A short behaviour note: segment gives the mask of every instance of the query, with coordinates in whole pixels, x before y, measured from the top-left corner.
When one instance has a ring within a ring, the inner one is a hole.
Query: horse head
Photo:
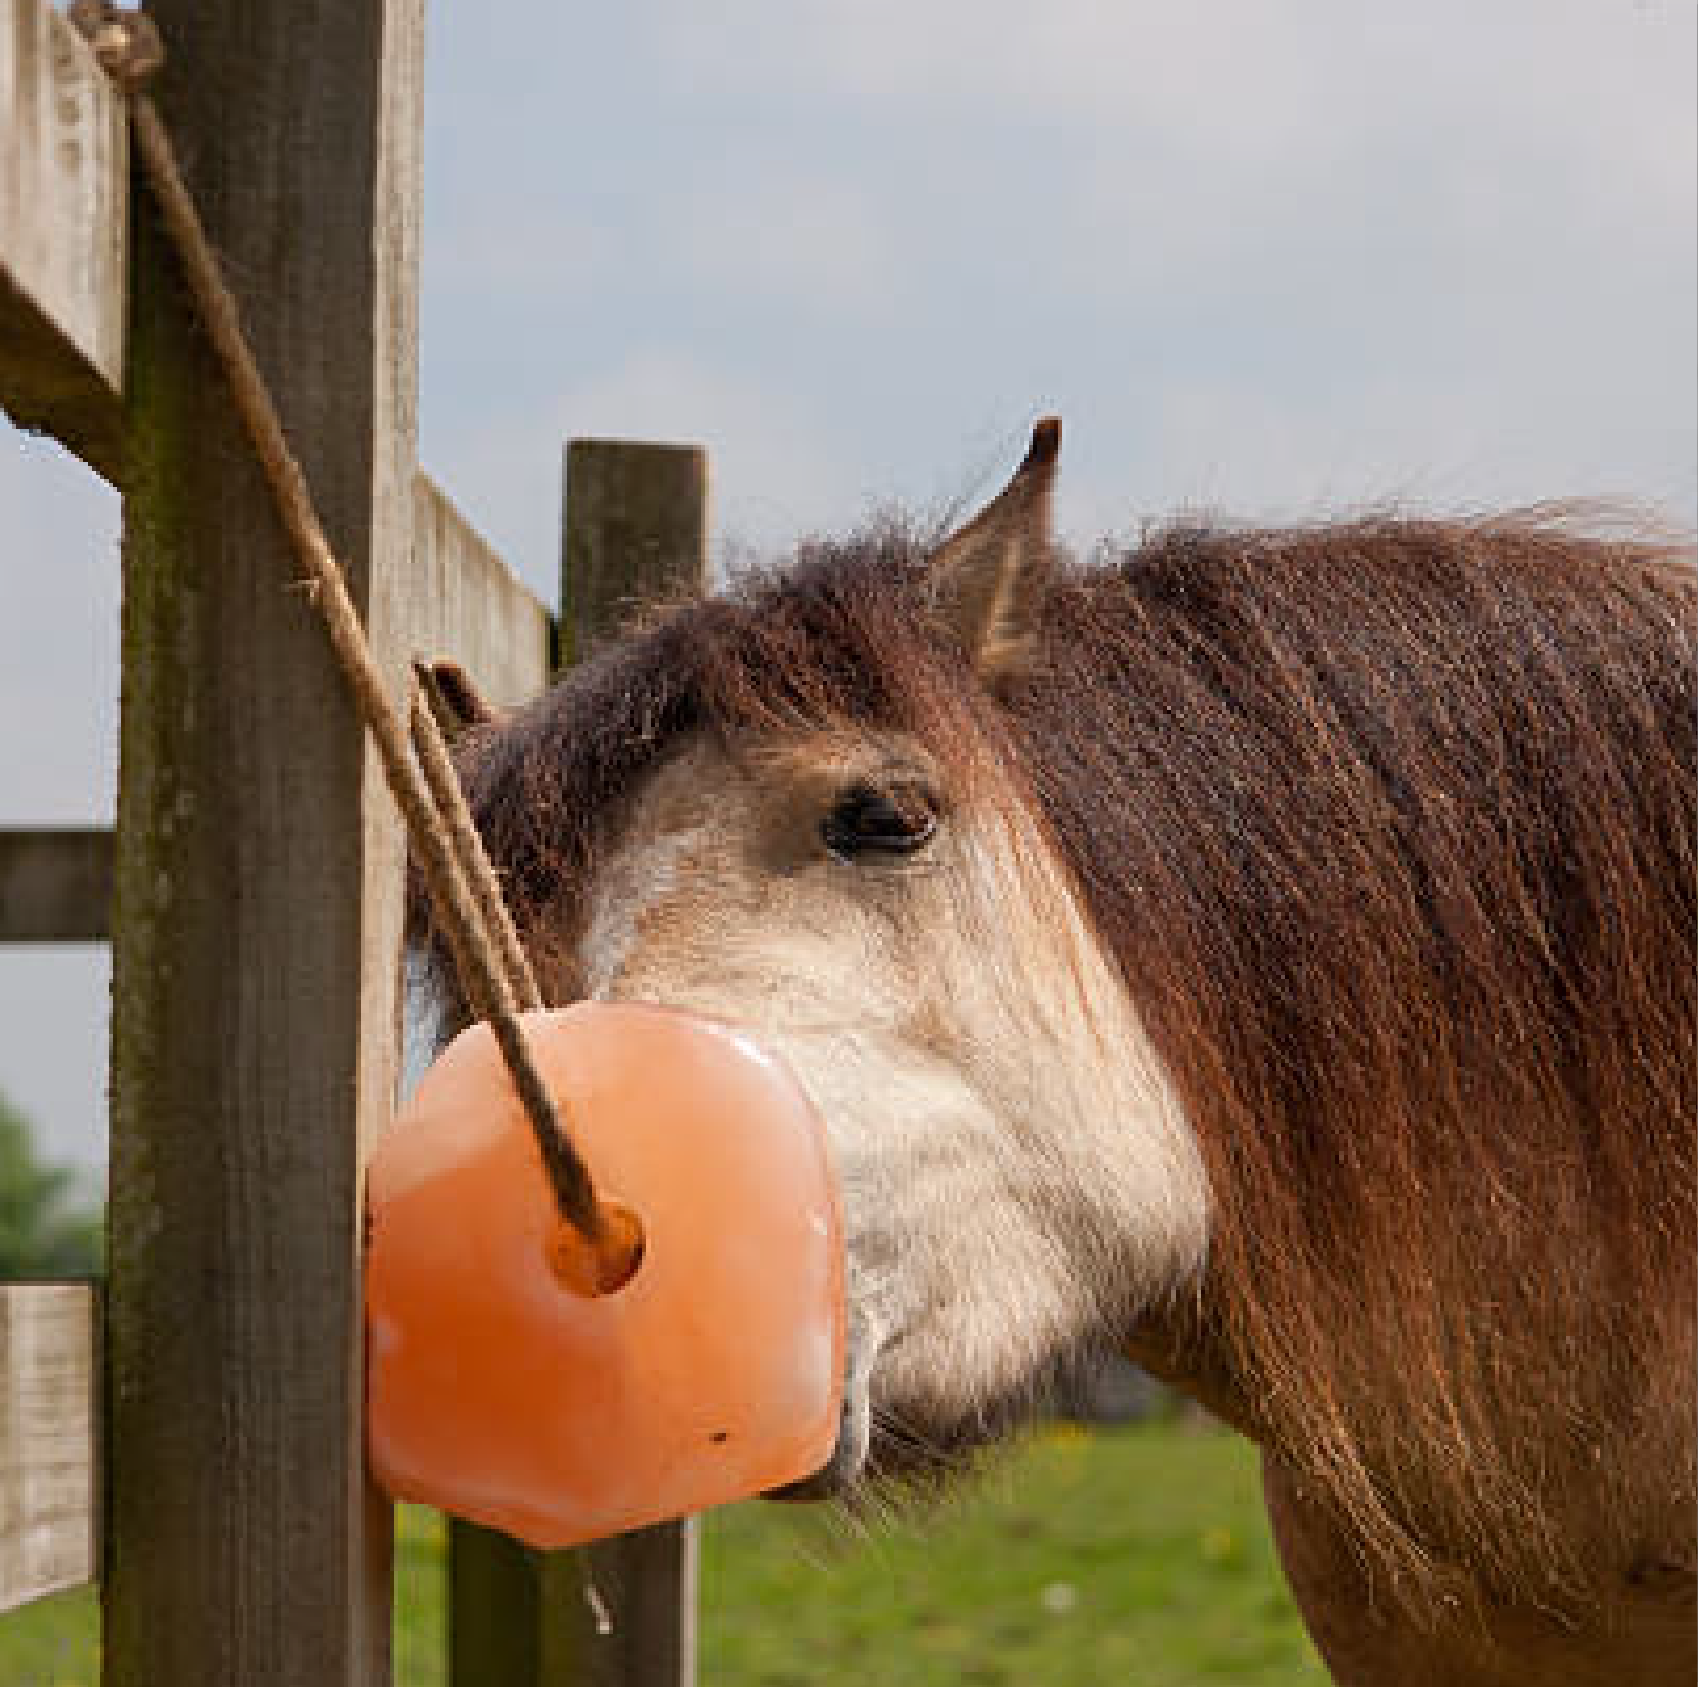
[[[814,546],[782,577],[744,585],[735,599],[686,605],[603,653],[529,710],[473,725],[464,755],[475,800],[551,998],[655,1001],[736,1023],[786,1060],[824,1118],[839,1180],[847,1239],[851,1352],[838,1453],[809,1492],[842,1488],[863,1472],[944,1466],[999,1430],[1080,1354],[1120,1338],[1142,1306],[1195,1285],[1205,1249],[1207,1189],[1197,1149],[1171,1085],[1082,909],[1001,718],[1001,695],[1018,683],[1054,553],[1048,525],[1059,428],[1046,422],[1009,486],[976,518],[937,545],[890,527],[845,546]],[[468,715],[483,714],[461,679],[446,688]]]

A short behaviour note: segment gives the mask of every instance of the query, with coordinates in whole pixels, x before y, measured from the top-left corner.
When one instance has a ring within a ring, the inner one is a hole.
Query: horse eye
[[[842,793],[822,824],[822,836],[829,851],[841,860],[852,860],[867,854],[911,854],[925,845],[936,830],[936,816],[932,800],[924,790],[910,786],[883,790],[859,784]]]

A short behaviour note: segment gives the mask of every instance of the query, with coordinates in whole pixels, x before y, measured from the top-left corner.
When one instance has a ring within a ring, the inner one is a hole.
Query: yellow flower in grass
[[[1201,1541],[1202,1556],[1211,1563],[1222,1563],[1236,1555],[1236,1542],[1231,1530],[1223,1525],[1214,1525],[1204,1531]]]

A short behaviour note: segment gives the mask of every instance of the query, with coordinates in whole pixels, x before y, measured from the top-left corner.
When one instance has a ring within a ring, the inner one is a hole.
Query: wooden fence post
[[[566,459],[562,544],[560,637],[563,666],[579,661],[594,642],[617,629],[635,602],[707,589],[708,467],[706,453],[699,447],[605,439],[579,439],[569,442]]]
[[[107,1399],[110,1460],[104,1590],[106,1687],[373,1687],[389,1680],[391,1508],[364,1478],[359,1260],[362,1149],[393,1106],[403,847],[393,808],[314,614],[288,583],[296,572],[253,457],[185,302],[178,271],[145,195],[136,200],[126,397],[124,663],[115,897]],[[383,668],[400,688],[407,651],[404,589],[413,536],[416,386],[416,243],[422,0],[150,1],[170,57],[157,91],[201,209]]]
[[[458,1523],[451,1528],[450,1643],[453,1687],[691,1687],[695,1680],[699,1531],[694,1520],[635,1532],[591,1549],[593,1577],[613,1621],[609,1634],[594,1633],[574,1557],[534,1555],[499,1535]],[[560,637],[563,662],[579,660],[594,640],[615,628],[631,604],[656,594],[706,589],[707,465],[705,452],[695,447],[608,440],[573,440],[567,448]]]

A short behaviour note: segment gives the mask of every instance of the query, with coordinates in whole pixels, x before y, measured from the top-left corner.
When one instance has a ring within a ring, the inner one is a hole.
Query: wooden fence
[[[375,1687],[390,1680],[392,1511],[364,1472],[360,1225],[363,1156],[390,1116],[397,1081],[403,841],[394,810],[313,618],[297,600],[286,546],[144,195],[131,196],[122,115],[81,41],[45,0],[0,0],[0,408],[75,452],[124,493],[122,764],[115,833],[0,834],[0,941],[112,940],[114,990],[108,1284],[0,1288],[0,1609],[98,1578],[106,1687]],[[152,1],[171,59],[156,91],[380,662],[398,689],[413,653],[454,656],[497,702],[527,697],[546,683],[552,649],[574,656],[641,589],[703,579],[706,469],[696,449],[579,440],[568,449],[562,623],[557,627],[416,463],[416,269],[422,0]],[[451,1677],[456,1687],[680,1687],[694,1679],[695,1530],[684,1525],[624,1537],[593,1554],[614,1631],[594,1634],[574,1573],[499,1536],[455,1526],[450,1557]]]

